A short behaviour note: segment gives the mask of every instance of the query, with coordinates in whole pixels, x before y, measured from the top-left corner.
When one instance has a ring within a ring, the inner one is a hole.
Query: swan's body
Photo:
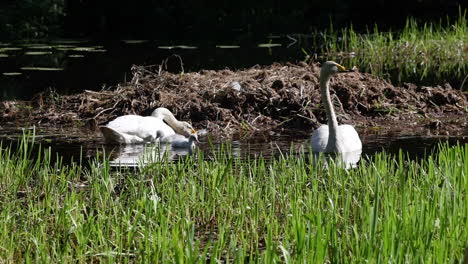
[[[326,61],[321,69],[320,76],[320,80],[321,100],[324,105],[328,122],[328,125],[323,125],[314,131],[311,138],[312,151],[317,152],[338,152],[340,153],[357,151],[362,149],[362,144],[357,132],[351,125],[338,125],[335,113],[330,99],[329,86],[330,79],[333,74],[340,72],[350,72],[342,66],[332,61]]]
[[[99,127],[107,142],[114,143],[128,144],[157,142],[161,138],[162,138],[177,134],[188,137],[196,132],[189,123],[177,120],[169,110],[165,108],[159,108],[154,110],[151,116],[126,115],[118,117],[105,126]]]
[[[339,125],[337,130],[337,134],[335,138],[335,144],[331,144],[329,151],[327,149],[329,138],[330,130],[328,125],[321,125],[312,135],[312,151],[317,152],[350,152],[362,149],[362,144],[356,131],[351,125]]]

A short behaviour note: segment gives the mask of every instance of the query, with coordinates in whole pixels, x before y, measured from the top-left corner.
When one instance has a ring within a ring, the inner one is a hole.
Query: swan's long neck
[[[183,127],[182,122],[178,121],[174,116],[168,109],[164,108],[157,108],[152,114],[153,117],[159,118],[163,120],[172,128],[177,132],[175,133],[183,134]]]
[[[336,116],[333,107],[331,99],[329,90],[329,86],[331,75],[325,75],[324,77],[321,73],[320,79],[321,99],[325,109],[328,122],[329,136],[328,140],[327,149],[332,150],[333,147],[333,152],[336,145],[337,139],[338,124]]]
[[[179,121],[174,117],[172,113],[167,113],[169,114],[164,115],[163,120],[170,126],[175,130],[180,130],[181,125]]]

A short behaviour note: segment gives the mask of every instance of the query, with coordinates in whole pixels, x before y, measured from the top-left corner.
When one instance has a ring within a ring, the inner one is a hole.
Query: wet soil
[[[21,127],[33,125],[91,129],[97,133],[97,126],[104,124],[118,116],[126,114],[149,115],[156,107],[165,107],[171,110],[178,119],[191,121],[197,129],[206,129],[212,134],[225,137],[230,137],[241,134],[260,132],[280,133],[293,130],[298,130],[308,133],[326,121],[325,112],[321,106],[319,88],[319,64],[298,64],[275,64],[264,67],[257,66],[247,69],[235,71],[226,69],[218,71],[206,70],[188,73],[171,73],[163,70],[161,65],[132,67],[133,77],[131,81],[98,92],[86,90],[82,93],[64,96],[51,91],[38,94],[32,101],[4,101],[0,103],[0,127]],[[468,105],[466,94],[445,84],[434,87],[421,86],[410,84],[395,86],[388,82],[366,73],[354,72],[333,76],[331,83],[332,96],[339,123],[345,123],[368,129],[402,129],[413,130],[422,128],[437,134],[461,135],[467,133],[467,122]]]

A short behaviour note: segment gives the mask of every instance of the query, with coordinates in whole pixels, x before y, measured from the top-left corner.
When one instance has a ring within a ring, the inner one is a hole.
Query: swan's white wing
[[[144,125],[144,117],[136,115],[124,115],[126,116],[122,116],[118,117],[112,121],[107,124],[107,127],[111,128],[121,133],[132,134],[137,134],[140,126]]]
[[[314,131],[311,137],[311,141],[312,149],[313,152],[325,152],[325,151],[328,141],[329,134],[328,125],[323,125]]]
[[[338,143],[341,147],[342,151],[340,152],[352,152],[357,151],[362,149],[362,143],[357,132],[356,131],[351,125],[340,125],[338,128],[338,133],[339,135],[337,139],[339,141]]]

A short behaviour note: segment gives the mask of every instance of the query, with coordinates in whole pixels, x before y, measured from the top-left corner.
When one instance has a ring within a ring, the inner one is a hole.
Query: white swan
[[[351,125],[340,125],[339,127],[330,97],[329,86],[331,76],[340,72],[350,72],[350,70],[346,70],[346,68],[336,62],[328,61],[322,65],[320,73],[320,83],[321,99],[325,109],[328,122],[328,125],[323,125],[314,131],[311,137],[312,151],[317,152],[336,152],[340,153],[358,151],[362,149],[362,144],[357,132]]]
[[[164,108],[158,108],[149,116],[127,115],[118,117],[105,126],[101,126],[100,129],[106,141],[110,143],[132,144],[137,143],[147,143],[156,142],[161,138],[171,136],[177,133],[187,137],[197,133],[188,122],[178,121],[168,109]]]

